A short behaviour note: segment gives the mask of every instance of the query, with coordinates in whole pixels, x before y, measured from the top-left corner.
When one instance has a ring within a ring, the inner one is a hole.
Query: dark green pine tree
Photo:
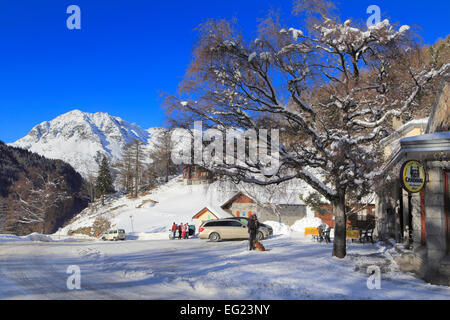
[[[96,182],[96,193],[100,196],[101,196],[102,201],[102,205],[104,205],[104,198],[106,194],[110,194],[115,192],[113,184],[113,181],[109,166],[106,157],[103,157],[100,167]]]

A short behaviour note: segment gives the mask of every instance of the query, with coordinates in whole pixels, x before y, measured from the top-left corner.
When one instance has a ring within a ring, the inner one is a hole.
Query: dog
[[[258,240],[254,240],[254,244],[257,250],[260,251],[270,251],[270,250],[265,248]]]

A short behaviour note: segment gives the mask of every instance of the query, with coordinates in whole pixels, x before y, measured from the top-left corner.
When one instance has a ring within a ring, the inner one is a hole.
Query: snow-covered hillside
[[[113,227],[125,229],[127,233],[133,232],[141,238],[150,239],[167,238],[167,231],[173,222],[180,223],[196,223],[191,219],[197,212],[207,206],[212,207],[216,207],[224,202],[234,195],[235,191],[225,191],[220,188],[217,183],[209,185],[196,185],[192,186],[184,185],[180,177],[168,181],[168,183],[152,191],[152,193],[145,196],[134,199],[129,199],[125,196],[114,199],[110,201],[103,207],[99,207],[96,211],[88,208],[83,211],[72,220],[70,224],[59,230],[58,234],[66,235],[71,230],[73,231],[83,227],[88,227],[92,226],[95,220],[99,218],[107,219]],[[154,204],[151,200],[158,202]]]
[[[80,228],[91,227],[97,219],[101,218],[109,221],[113,227],[125,229],[128,234],[134,232],[133,236],[142,239],[167,239],[167,232],[173,222],[196,224],[192,217],[202,209],[208,207],[214,210],[227,201],[240,190],[258,199],[263,193],[262,187],[260,191],[253,186],[250,191],[249,185],[241,184],[237,185],[220,181],[207,185],[184,185],[180,175],[154,190],[150,194],[134,199],[130,199],[125,196],[112,199],[103,206],[98,206],[97,210],[88,207],[78,215],[67,225],[58,231],[57,235],[65,235]],[[284,184],[279,188],[288,190],[286,194],[291,200],[301,190],[305,190],[304,182],[298,181],[295,186],[295,180]],[[283,229],[283,226],[273,225],[274,229]],[[277,220],[275,215],[273,220]],[[309,225],[313,227],[317,225]]]
[[[96,174],[98,167],[97,162],[105,155],[111,162],[120,159],[122,148],[136,139],[142,141],[145,145],[152,146],[151,137],[160,130],[160,128],[153,128],[145,130],[139,126],[102,112],[94,113],[87,113],[77,110],[73,110],[50,121],[46,121],[34,127],[26,136],[11,144],[13,146],[23,148],[49,158],[62,160],[70,164],[81,174],[85,177],[89,174]]]

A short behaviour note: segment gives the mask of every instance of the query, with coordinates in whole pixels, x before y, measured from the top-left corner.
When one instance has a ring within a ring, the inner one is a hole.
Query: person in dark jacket
[[[251,216],[251,217],[248,224],[249,240],[249,250],[251,250],[255,249],[255,246],[254,241],[256,238],[257,231],[260,225],[258,220],[257,219],[256,214],[255,214]]]
[[[187,222],[185,225],[185,239],[189,239],[189,225]]]
[[[182,239],[182,225],[181,223],[178,227],[179,235],[179,239]]]

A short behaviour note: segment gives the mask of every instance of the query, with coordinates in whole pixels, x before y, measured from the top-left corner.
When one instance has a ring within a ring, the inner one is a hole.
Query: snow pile
[[[126,240],[167,240],[169,237],[169,232],[167,231],[165,232],[136,232],[128,233],[126,236]]]
[[[48,242],[52,242],[54,240],[49,236],[37,233],[33,233],[27,236],[28,237],[30,241]]]
[[[321,219],[316,217],[307,217],[302,219],[295,222],[290,228],[293,232],[298,232],[304,234],[305,230],[305,228],[316,228],[320,226],[323,226],[328,227],[327,225],[323,223]]]
[[[303,236],[306,228],[316,228],[320,226],[324,227],[328,227],[328,225],[324,224],[320,218],[308,216],[302,219],[298,220],[290,227],[282,223],[274,221],[267,221],[263,223],[273,227],[273,235],[290,235]]]
[[[274,221],[267,221],[263,223],[273,228],[273,234],[276,235],[283,235],[288,234],[291,232],[290,227],[282,223]]]
[[[0,237],[0,242],[7,242],[26,241],[47,242],[50,242],[55,241],[49,236],[37,233],[32,233],[32,234],[25,236],[18,236],[5,234],[1,234]]]

